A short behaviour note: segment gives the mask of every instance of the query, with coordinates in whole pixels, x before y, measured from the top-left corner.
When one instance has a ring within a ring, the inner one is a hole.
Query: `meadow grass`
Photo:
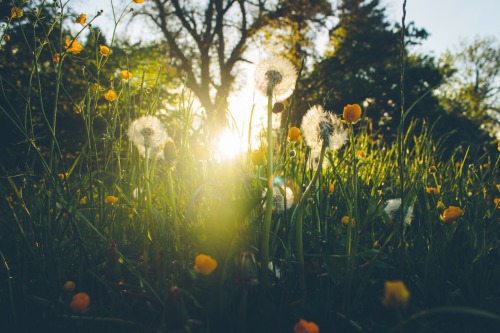
[[[4,173],[1,184],[0,257],[2,261],[0,297],[2,323],[14,332],[33,329],[57,331],[206,332],[314,332],[312,326],[297,327],[302,319],[316,324],[322,332],[478,332],[500,326],[500,247],[500,214],[496,198],[500,198],[499,155],[470,155],[469,150],[443,151],[446,133],[437,136],[425,121],[401,122],[396,143],[386,140],[373,128],[367,109],[357,123],[342,124],[349,140],[338,150],[327,150],[324,141],[318,157],[303,140],[287,140],[288,127],[275,131],[270,119],[257,151],[243,152],[232,159],[221,159],[188,90],[177,93],[169,116],[159,113],[162,92],[160,76],[135,80],[103,77],[106,70],[122,70],[126,68],[108,68],[112,54],[107,54],[95,43],[93,67],[83,71],[86,81],[85,96],[65,96],[74,101],[85,134],[81,149],[68,157],[58,139],[58,101],[68,88],[62,86],[66,62],[79,60],[60,34],[53,84],[46,87],[39,76],[39,56],[56,48],[48,41],[56,29],[47,31],[32,58],[30,84],[17,92],[28,101],[24,109],[0,105],[0,110],[24,140],[32,162],[25,169]],[[171,141],[154,146],[145,131],[143,144],[133,144],[129,128],[135,120],[152,115],[161,121]],[[54,109],[40,109],[42,117],[35,117],[29,98],[36,94],[40,105],[48,105],[43,92],[53,88]],[[49,144],[38,141],[34,119],[39,119],[49,131]],[[89,304],[74,297],[80,292],[89,296]],[[273,98],[270,92],[268,110],[272,116]],[[102,126],[96,130],[97,118]]]

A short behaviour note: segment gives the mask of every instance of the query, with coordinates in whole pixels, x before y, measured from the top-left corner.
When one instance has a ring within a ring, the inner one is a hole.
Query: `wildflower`
[[[443,202],[444,201],[439,200],[437,203],[437,208],[442,210],[443,208],[444,210],[445,206]]]
[[[127,81],[133,77],[133,74],[127,70],[122,70],[121,72],[121,76],[123,80]]]
[[[169,162],[173,162],[176,160],[177,156],[177,148],[175,142],[169,139],[165,142],[163,150],[163,154],[165,161]]]
[[[148,151],[148,157],[164,158],[160,149],[162,145],[164,145],[168,138],[167,134],[158,118],[154,116],[144,116],[133,121],[128,128],[128,135],[130,139],[136,146],[142,156],[146,157],[146,148]]]
[[[294,89],[297,76],[296,70],[293,64],[287,59],[283,57],[272,57],[268,59],[260,62],[257,66],[255,72],[255,83],[257,90],[261,92],[263,95],[268,96],[274,95],[277,100],[281,101],[289,97],[292,93]]]
[[[444,210],[443,214],[441,215],[440,216],[441,221],[446,224],[451,224],[455,222],[458,218],[464,214],[464,211],[459,208],[460,207],[454,206],[449,206],[448,208]]]
[[[11,38],[9,34],[4,34],[3,39],[5,42],[9,42]]]
[[[495,198],[493,201],[495,205],[495,207],[500,207],[499,204],[500,206],[500,198]]]
[[[330,183],[328,186],[328,191],[331,195],[334,191],[334,189],[335,187],[333,183]]]
[[[267,161],[265,153],[261,150],[254,150],[251,154],[250,158],[253,164],[257,166],[263,166],[267,164]]]
[[[430,166],[428,172],[431,174],[435,174],[437,172],[437,168],[434,166]]]
[[[58,174],[59,179],[62,181],[65,179],[68,179],[70,175],[71,174],[67,172],[63,174],[63,173]]]
[[[385,214],[392,220],[396,217],[396,213],[397,213],[401,205],[401,200],[402,199],[399,198],[395,199],[391,199],[387,201],[386,206],[384,209]],[[410,225],[413,218],[413,206],[409,206],[406,211],[406,216],[405,214],[404,222],[405,224]]]
[[[440,193],[441,185],[436,186],[438,187],[426,187],[426,192],[429,194],[436,195]]]
[[[373,246],[375,249],[379,249],[380,248],[380,244],[378,240],[376,240],[373,245]]]
[[[133,0],[134,3],[141,4],[145,1],[143,0]]]
[[[116,100],[118,96],[116,92],[113,89],[109,89],[104,95],[105,99],[111,102],[112,101]]]
[[[358,150],[357,152],[357,156],[360,158],[362,158],[366,157],[366,152],[363,150]]]
[[[300,129],[294,126],[289,129],[287,137],[289,141],[294,143],[301,139],[301,133]]]
[[[72,292],[75,288],[75,283],[73,281],[69,280],[67,282],[66,281],[62,287],[63,290],[67,292]]]
[[[85,14],[81,14],[76,18],[75,23],[78,23],[82,25],[82,26],[85,25],[87,17],[87,15]]]
[[[104,45],[100,45],[99,47],[101,55],[104,56],[108,56],[112,53],[111,52],[110,48]]]
[[[218,264],[216,260],[209,256],[204,254],[200,254],[196,256],[195,261],[194,270],[198,273],[205,275],[208,275],[212,273],[216,268]]]
[[[90,302],[90,298],[87,293],[81,292],[74,295],[73,294],[72,300],[70,304],[70,306],[73,312],[82,314],[88,311],[88,307]]]
[[[387,307],[392,308],[396,308],[405,307],[408,303],[410,296],[410,294],[403,281],[397,280],[399,281],[386,281],[384,288],[384,297],[382,303]]]
[[[79,202],[81,205],[86,205],[87,203],[87,199],[85,196],[81,198]]]
[[[24,14],[24,10],[18,7],[12,7],[11,10],[11,17],[14,18],[21,18]]]
[[[272,110],[273,113],[278,114],[284,111],[285,109],[285,104],[281,102],[278,102],[274,104]]]
[[[274,185],[273,188],[273,209],[274,209],[279,212],[284,212],[285,208],[289,208],[293,205],[294,197],[293,192],[290,188],[286,186],[282,188],[278,185]]]
[[[348,104],[344,107],[343,112],[343,117],[346,122],[355,124],[360,118],[361,116],[361,107],[357,104]]]
[[[97,93],[102,90],[102,87],[97,83],[93,83],[90,87],[90,88],[93,93]]]
[[[301,132],[307,145],[312,149],[312,156],[318,156],[324,140],[328,150],[336,151],[343,146],[347,139],[347,133],[339,118],[327,111],[324,111],[322,107],[317,105],[309,109],[303,118],[301,128]]]
[[[120,200],[116,197],[111,195],[107,195],[109,196],[106,196],[105,201],[107,204],[114,204]]]
[[[68,52],[74,55],[76,55],[80,53],[82,51],[83,47],[76,39],[72,39],[66,38],[65,41],[65,48],[67,51]]]
[[[58,53],[54,55],[53,58],[52,57],[54,63],[59,63],[60,61],[60,54]]]
[[[352,216],[349,220],[349,216],[344,216],[341,218],[341,222],[343,226],[348,226],[349,221],[350,221],[352,226],[356,225],[355,224],[355,220]]]
[[[296,323],[294,327],[294,333],[319,333],[319,328],[317,324],[313,322],[309,322],[303,319],[301,319]]]

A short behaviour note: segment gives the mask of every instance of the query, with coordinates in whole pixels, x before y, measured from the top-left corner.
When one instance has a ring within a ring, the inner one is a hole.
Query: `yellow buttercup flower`
[[[196,256],[195,261],[194,270],[198,273],[205,275],[208,275],[212,273],[216,268],[218,264],[216,260],[209,256],[204,254],[200,254]]]
[[[349,222],[350,219],[351,225],[355,225],[355,219],[353,218],[349,219],[349,216],[343,216],[341,219],[341,221],[342,225],[347,226]]]
[[[83,205],[87,204],[87,199],[85,196],[81,198],[79,202],[82,206]]]
[[[405,307],[408,303],[410,296],[410,294],[404,282],[397,280],[399,281],[386,281],[384,288],[384,297],[382,302],[386,307],[393,308]]]
[[[80,15],[76,18],[75,23],[78,23],[82,25],[82,26],[85,25],[87,17],[87,15],[86,14],[82,14]]]
[[[346,122],[351,123],[355,123],[360,119],[362,111],[361,112],[361,107],[357,104],[348,104],[344,107],[343,112],[343,117]]]
[[[111,195],[107,195],[109,196],[106,196],[105,201],[107,204],[114,204],[120,200],[116,197]]]
[[[105,56],[109,56],[111,53],[111,52],[110,48],[104,45],[100,45],[100,51],[101,55]]]
[[[439,185],[436,187],[426,187],[426,192],[429,194],[436,195],[440,193],[441,186]]]
[[[123,70],[122,69],[121,74],[122,79],[126,81],[132,78],[133,76],[133,74],[127,70]]]
[[[495,207],[496,207],[500,208],[500,198],[495,198],[493,201],[495,205]]]
[[[143,0],[133,0],[134,3],[141,4],[145,1]]]
[[[328,187],[328,191],[330,194],[334,192],[335,187],[333,183],[330,183]]]
[[[319,328],[317,324],[313,322],[309,322],[303,319],[301,319],[296,323],[294,327],[294,333],[319,333]]]
[[[66,281],[62,287],[63,290],[68,292],[72,292],[75,288],[75,283],[73,281],[69,280],[67,282]]]
[[[267,164],[266,156],[264,152],[261,150],[255,150],[251,153],[251,157],[250,157],[253,164],[257,166],[263,166]]]
[[[65,179],[68,179],[70,175],[71,174],[67,172],[63,174],[63,173],[58,174],[58,178],[59,177],[61,181]]]
[[[449,206],[448,208],[444,210],[443,214],[441,215],[440,216],[441,221],[446,224],[451,224],[455,222],[458,218],[464,214],[464,211],[458,207],[454,206]]]
[[[104,94],[105,99],[111,102],[112,101],[116,100],[118,96],[116,92],[114,90],[110,89]]]
[[[19,18],[23,16],[24,14],[24,10],[18,7],[12,7],[11,10],[11,17],[14,18]]]
[[[66,38],[65,41],[65,49],[66,49],[68,53],[70,53],[74,55],[78,54],[82,51],[83,47],[76,39],[72,39]]]
[[[291,127],[288,132],[288,136],[287,136],[289,141],[294,142],[295,142],[301,139],[301,132],[299,128],[295,127]]]

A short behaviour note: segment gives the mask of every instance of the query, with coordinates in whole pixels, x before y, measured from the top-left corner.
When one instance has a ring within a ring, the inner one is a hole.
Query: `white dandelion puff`
[[[297,78],[297,72],[295,66],[287,59],[283,57],[272,57],[260,62],[255,69],[255,85],[258,91],[260,91],[264,96],[268,96],[272,95],[279,101],[285,100],[287,98],[291,95],[294,89]]]
[[[392,220],[395,218],[398,211],[401,205],[401,201],[400,197],[395,199],[391,199],[386,202],[386,205],[384,209],[385,214]],[[411,225],[411,223],[413,219],[413,206],[409,206],[406,211],[406,214],[404,219],[404,223],[407,225]]]
[[[319,156],[323,142],[325,142],[327,150],[335,151],[341,148],[347,140],[347,132],[339,118],[331,113],[324,110],[321,106],[317,105],[310,108],[302,119],[301,132],[302,136],[307,144],[311,149],[311,156]]]
[[[168,138],[168,136],[163,126],[158,118],[154,116],[144,116],[133,121],[128,128],[128,135],[130,139],[136,146],[142,156],[146,157],[146,148],[148,152],[148,157],[162,158],[163,154],[161,154],[161,148]]]
[[[286,209],[284,208],[288,209],[293,205],[294,199],[293,191],[288,187],[286,187],[286,186],[282,188],[278,185],[274,185],[273,188],[273,209],[279,212],[282,212]]]

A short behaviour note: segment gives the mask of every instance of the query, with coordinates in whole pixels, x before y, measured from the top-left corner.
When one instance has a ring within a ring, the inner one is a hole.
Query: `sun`
[[[246,151],[246,145],[244,141],[239,134],[229,129],[225,129],[218,137],[215,143],[215,151],[218,156],[222,159],[231,159],[236,157]]]

